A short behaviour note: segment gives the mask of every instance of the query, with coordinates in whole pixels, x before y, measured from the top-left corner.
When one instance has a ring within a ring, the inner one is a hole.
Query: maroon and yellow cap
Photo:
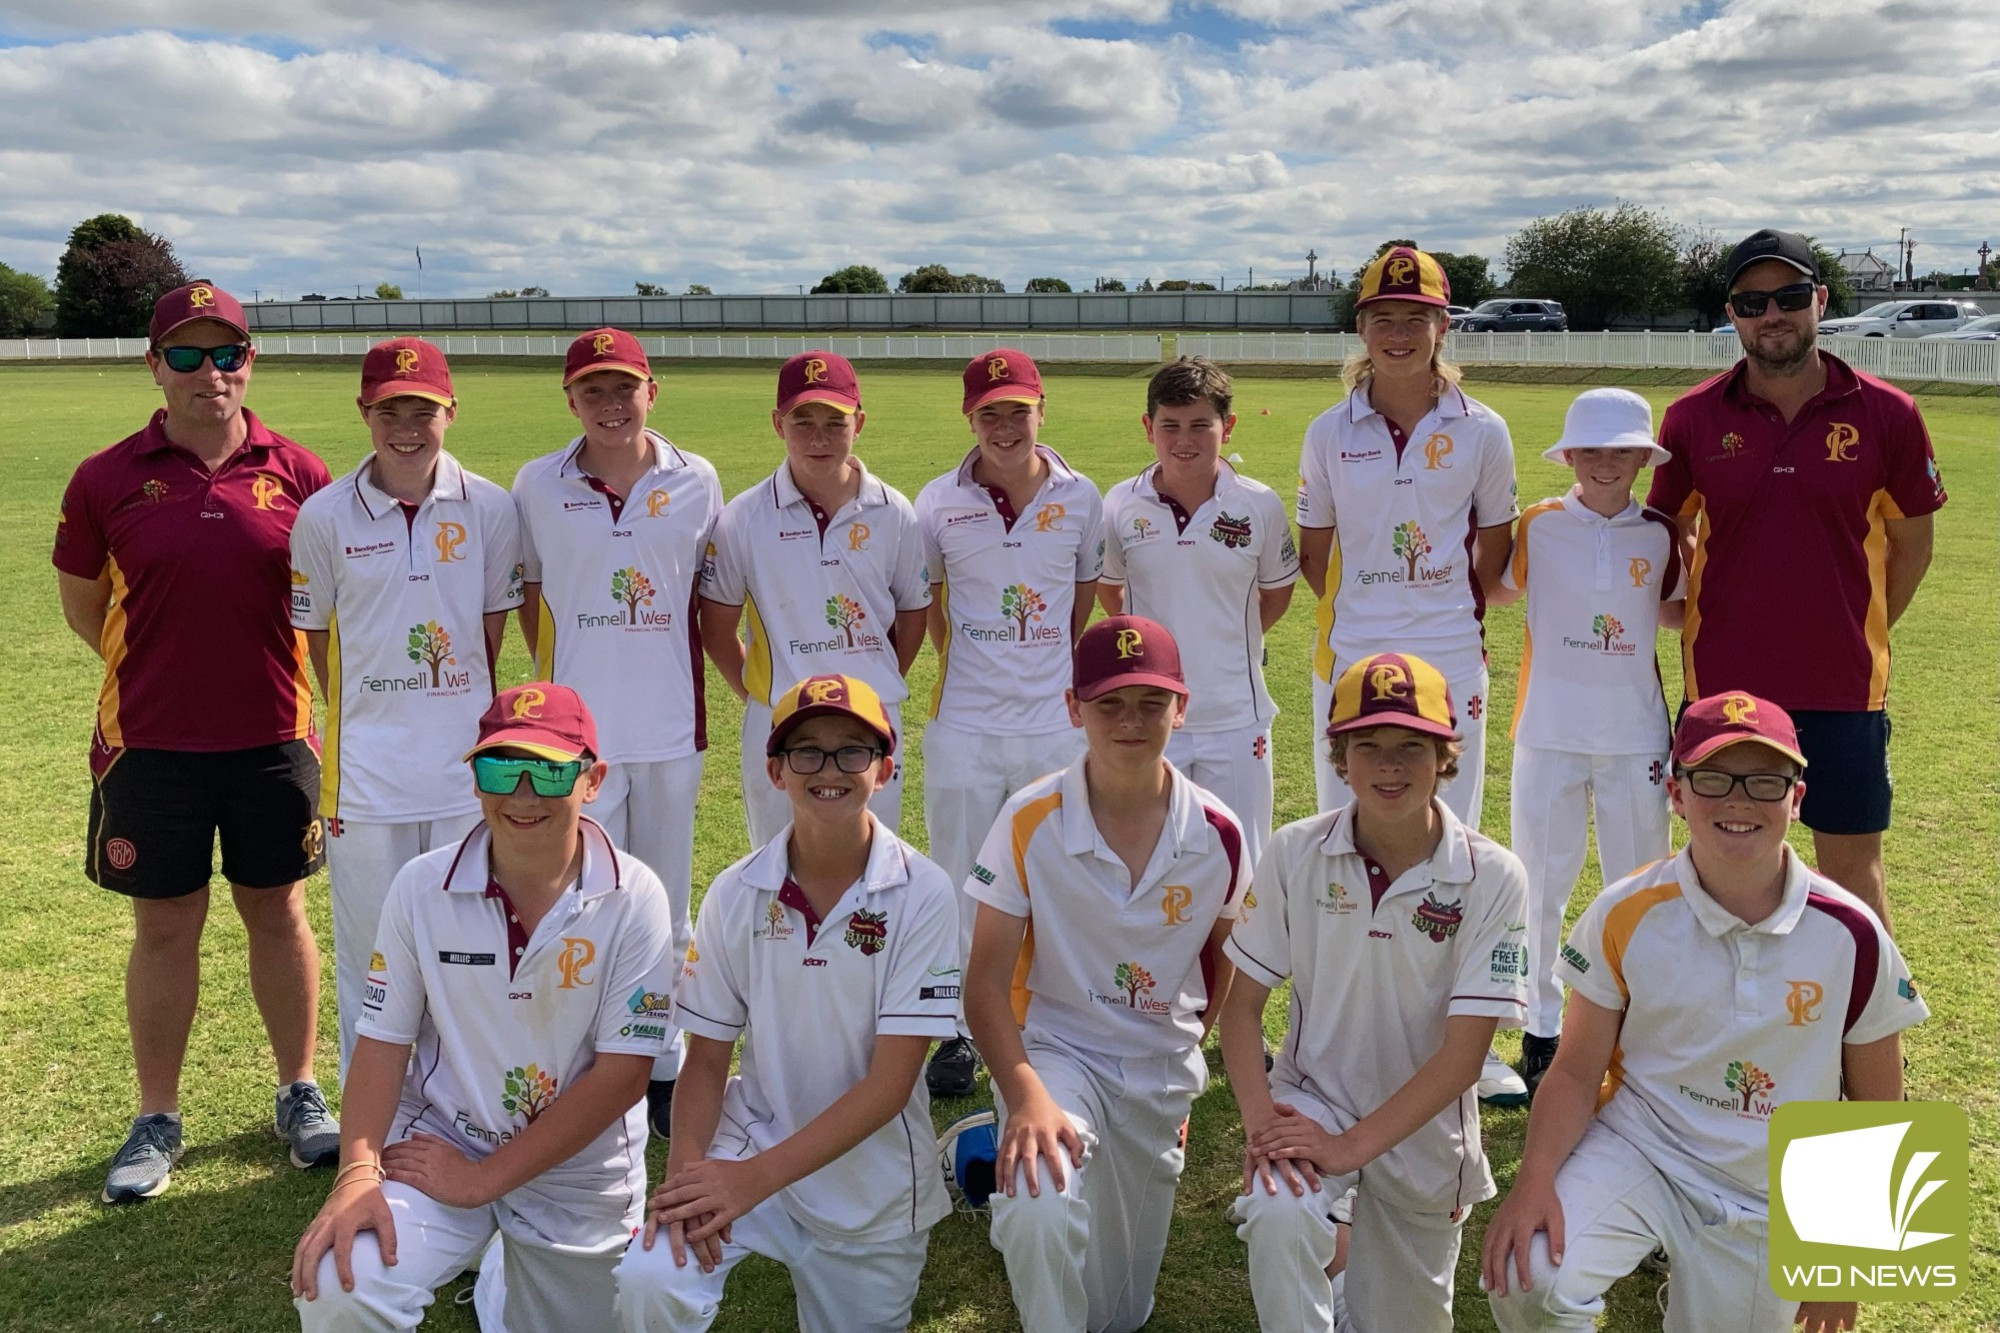
[[[969,415],[985,404],[998,401],[1041,402],[1045,394],[1037,364],[1025,353],[1014,349],[1000,348],[972,358],[963,372],[962,414]]]
[[[1384,653],[1364,658],[1348,668],[1336,682],[1325,734],[1329,736],[1372,727],[1392,725],[1448,739],[1460,739],[1455,726],[1455,710],[1444,675],[1418,656]]]
[[[394,397],[413,396],[451,407],[455,402],[450,371],[444,352],[434,344],[419,338],[407,337],[390,340],[372,347],[364,358],[361,375],[361,404],[368,407]]]
[[[1741,692],[1731,692],[1708,696],[1687,706],[1675,729],[1672,758],[1677,769],[1693,766],[1732,745],[1751,741],[1771,747],[1803,767],[1808,763],[1800,748],[1794,722],[1784,709],[1759,697]]]
[[[852,365],[846,358],[827,351],[813,350],[794,356],[785,362],[778,375],[775,410],[782,417],[801,404],[819,402],[828,404],[845,413],[854,413],[861,405],[858,377]]]
[[[498,694],[479,719],[477,744],[463,757],[467,762],[482,752],[499,748],[517,748],[541,758],[566,761],[600,753],[594,719],[581,697],[569,686],[546,682],[513,687]]]
[[[606,327],[584,333],[573,341],[567,352],[563,382],[565,388],[582,376],[600,370],[616,370],[647,381],[652,378],[649,360],[637,337],[621,329]]]
[[[875,733],[892,752],[896,746],[896,732],[890,716],[875,690],[864,681],[852,676],[829,674],[810,677],[789,688],[773,703],[771,727],[766,747],[767,755],[777,755],[784,739],[796,726],[811,718],[832,715],[851,717]]]
[[[214,320],[227,326],[248,342],[251,336],[247,328],[247,318],[239,301],[221,288],[209,283],[198,282],[183,285],[167,292],[156,301],[148,329],[149,340],[155,344],[185,324],[204,319]]]
[[[1450,299],[1450,283],[1442,267],[1431,255],[1409,246],[1396,246],[1383,253],[1364,270],[1356,303],[1356,309],[1381,300],[1404,300],[1441,307],[1448,306]]]
[[[1073,690],[1078,700],[1087,702],[1113,690],[1138,685],[1166,689],[1184,698],[1188,697],[1177,641],[1164,625],[1144,617],[1123,615],[1106,618],[1088,627],[1078,639],[1073,657]]]

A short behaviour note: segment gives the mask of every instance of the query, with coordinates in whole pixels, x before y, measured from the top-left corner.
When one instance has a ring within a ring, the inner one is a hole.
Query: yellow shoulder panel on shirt
[[[1607,912],[1603,933],[1602,948],[1608,969],[1618,985],[1621,996],[1629,1002],[1630,994],[1624,973],[1624,955],[1638,926],[1647,913],[1660,904],[1678,899],[1683,895],[1678,880],[1670,878],[1665,882],[1634,890]]]

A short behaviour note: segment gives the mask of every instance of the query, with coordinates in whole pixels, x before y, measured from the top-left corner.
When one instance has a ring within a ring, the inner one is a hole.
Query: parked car
[[[1982,315],[1984,311],[1974,302],[1937,299],[1881,302],[1856,315],[1820,322],[1819,331],[1823,335],[1842,336],[1916,338],[1935,333],[1952,332]]]
[[[1470,312],[1470,308],[1459,305],[1448,304],[1445,308],[1447,313],[1450,318],[1451,326],[1455,328],[1459,318]]]
[[[1567,316],[1559,302],[1541,299],[1495,298],[1482,303],[1454,321],[1454,328],[1467,332],[1567,331]]]
[[[2000,314],[1982,316],[1951,331],[1923,335],[1920,340],[1929,341],[1957,341],[2000,340]]]

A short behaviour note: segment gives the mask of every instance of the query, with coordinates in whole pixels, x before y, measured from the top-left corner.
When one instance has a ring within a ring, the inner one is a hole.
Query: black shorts
[[[1846,712],[1803,710],[1790,713],[1808,766],[1804,777],[1807,785],[1800,818],[1810,830],[1831,835],[1879,834],[1891,823],[1892,784],[1888,756],[1891,727],[1886,711]]]
[[[165,899],[183,897],[207,886],[214,872],[214,847],[220,834],[222,874],[230,883],[249,888],[283,888],[310,875],[324,863],[323,835],[316,808],[321,775],[317,755],[305,740],[238,751],[202,752],[129,749],[94,753],[85,868],[88,879],[104,888],[136,898]]]

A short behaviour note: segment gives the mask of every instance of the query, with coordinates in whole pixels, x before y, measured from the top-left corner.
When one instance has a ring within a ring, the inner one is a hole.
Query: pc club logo
[[[594,355],[600,357],[607,356],[612,353],[615,343],[615,336],[609,332],[601,332],[594,336],[592,343]]]
[[[420,356],[416,348],[402,348],[395,355],[396,374],[401,375],[407,375],[415,372],[418,367]]]
[[[1036,515],[1035,532],[1053,532],[1059,520],[1066,516],[1066,507],[1059,503],[1047,503],[1040,507]]]
[[[455,521],[444,520],[438,522],[434,542],[439,563],[449,563],[462,562],[465,558],[461,552],[467,540],[467,532],[463,525]]]
[[[1770,1119],[1770,1285],[1787,1300],[1898,1302],[1949,1300],[1964,1290],[1970,1274],[1969,1127],[1964,1108],[1945,1102],[1800,1101],[1779,1106]]]
[[[1450,470],[1449,456],[1454,452],[1455,445],[1451,436],[1443,432],[1435,432],[1425,439],[1423,447],[1426,471]]]

